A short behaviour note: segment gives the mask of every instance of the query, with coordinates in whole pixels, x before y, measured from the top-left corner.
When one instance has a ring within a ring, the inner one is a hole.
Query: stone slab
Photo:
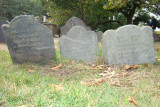
[[[93,31],[87,31],[84,27],[80,26],[75,26],[71,28],[67,35],[63,35],[60,39],[59,41],[60,47],[60,52],[63,59],[76,60],[78,61],[83,60],[89,62],[94,62],[94,59],[96,59],[99,52],[98,49],[97,36],[95,32]]]
[[[128,64],[130,65],[135,64],[150,63],[154,63],[155,61],[155,54],[154,43],[152,33],[152,29],[148,26],[139,27],[135,25],[127,25],[121,27],[116,30],[109,30],[105,32],[102,36],[102,49],[105,60],[109,64],[122,64],[120,65]]]
[[[75,17],[70,18],[66,23],[65,26],[64,25],[61,29],[61,35],[67,35],[68,31],[74,26],[82,26],[88,30],[91,30],[89,26],[88,28],[83,21],[79,18]]]
[[[54,45],[53,40],[52,32],[45,26],[39,23],[38,22],[33,16],[29,15],[23,15],[15,17],[7,26],[7,24],[2,26],[2,30],[5,36],[5,40],[6,40],[11,57],[13,62],[15,63],[19,63],[30,62],[43,63],[48,61],[56,57]]]

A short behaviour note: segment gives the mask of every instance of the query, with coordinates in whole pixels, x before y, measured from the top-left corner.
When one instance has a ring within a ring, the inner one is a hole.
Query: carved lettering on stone
[[[39,23],[38,22],[33,16],[27,15],[22,15],[16,17],[11,21],[9,25],[3,25],[2,28],[8,47],[10,53],[12,58],[13,62],[18,63],[29,62],[27,61],[36,62],[45,62],[56,57],[54,45],[53,40],[52,32],[45,26]]]
[[[138,26],[134,25],[127,25],[121,27],[116,30],[109,30],[104,33],[102,37],[102,46],[103,56],[105,57],[105,61],[109,63],[107,64],[131,64],[129,65],[134,64],[151,63],[155,62],[155,52],[153,39],[152,32],[151,28],[149,26],[145,26],[140,28]]]

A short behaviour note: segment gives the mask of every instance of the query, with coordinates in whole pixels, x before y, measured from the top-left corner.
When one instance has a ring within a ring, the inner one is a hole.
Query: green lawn
[[[92,65],[84,62],[77,63],[73,61],[63,61],[59,55],[59,51],[55,52],[58,54],[58,61],[52,61],[46,65],[41,65],[29,63],[23,64],[24,65],[13,64],[10,57],[9,53],[4,51],[0,50],[0,106],[4,107],[21,106],[30,107],[34,106],[49,107],[107,107],[132,107],[136,106],[143,107],[160,107],[160,62],[157,61],[155,64],[143,64],[136,69],[132,69],[127,71],[121,66],[111,66],[111,70],[112,76],[101,83],[90,85],[81,84],[83,80],[84,84],[88,82],[93,83],[99,78],[103,78],[99,74],[104,72],[108,70],[108,66],[105,64],[103,70],[91,70]],[[53,70],[52,68],[62,63],[62,69]],[[103,61],[97,61],[97,64],[103,64]],[[156,52],[157,57],[160,58],[160,53]],[[113,84],[118,80],[119,85]],[[128,100],[130,98],[134,100],[131,102]],[[137,106],[133,103],[134,101],[137,102]],[[156,46],[156,50],[160,47]]]

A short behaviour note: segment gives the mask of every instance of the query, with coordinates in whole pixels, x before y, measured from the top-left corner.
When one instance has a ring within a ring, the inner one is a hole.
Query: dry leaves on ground
[[[104,72],[98,74],[101,76],[106,77],[110,77],[110,78],[114,77],[118,75],[119,74],[114,71],[102,71]]]
[[[97,65],[97,66],[93,64],[92,63],[92,67],[88,69],[93,70],[104,70],[105,68],[105,66],[103,65]]]
[[[116,81],[112,83],[111,84],[111,85],[116,86],[120,86],[120,84],[119,80],[117,81]]]
[[[16,106],[19,107],[29,107],[25,105],[20,105],[22,106]]]
[[[61,69],[62,68],[62,64],[60,64],[57,66],[50,69],[54,70]]]
[[[138,69],[138,67],[141,65],[125,65],[124,68],[125,70]]]
[[[88,81],[84,82],[85,81],[81,81],[80,84],[85,85],[92,86],[96,85],[100,85],[108,79],[110,78],[103,77],[101,78],[100,78]]]
[[[138,103],[130,97],[129,96],[128,101],[134,103],[136,105],[138,105]]]
[[[34,73],[36,71],[32,69],[30,69],[26,70],[30,73]]]

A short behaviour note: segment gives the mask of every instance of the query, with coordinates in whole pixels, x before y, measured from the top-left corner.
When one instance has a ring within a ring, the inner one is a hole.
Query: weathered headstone
[[[104,33],[102,37],[102,48],[103,54],[105,58],[105,61],[109,63],[107,64],[127,64],[131,65],[134,64],[151,63],[155,62],[155,52],[153,39],[152,32],[151,28],[148,26],[144,26],[141,28],[135,25],[127,25],[119,28],[115,31],[116,30],[109,30]]]
[[[88,28],[83,21],[79,18],[75,17],[71,18],[66,22],[65,27],[64,25],[61,29],[61,35],[67,35],[68,31],[74,26],[82,26],[88,30],[91,30],[89,26]]]
[[[18,63],[29,62],[27,61],[39,63],[44,63],[51,59],[52,59],[56,56],[55,53],[55,48],[54,48],[52,32],[45,26],[39,23],[38,22],[33,16],[29,15],[22,15],[14,18],[9,24],[10,25],[4,25],[2,26],[2,30],[5,36],[5,39],[7,43],[10,54],[12,58],[13,62]]]
[[[83,60],[89,62],[94,62],[94,60],[97,56],[99,52],[98,50],[97,37],[95,32],[93,31],[87,31],[84,27],[80,26],[76,26],[72,27],[70,31],[69,31],[67,35],[62,35],[62,36],[59,41],[60,45],[60,52],[63,59],[77,60],[78,61]]]
[[[4,34],[3,36],[2,28],[1,28],[3,24],[9,24],[5,21],[0,21],[0,43],[5,43]]]
[[[153,38],[155,43],[156,42],[160,41],[160,39],[159,35],[153,33]]]
[[[101,42],[103,32],[101,31],[96,32],[97,34],[97,41],[100,42]]]

